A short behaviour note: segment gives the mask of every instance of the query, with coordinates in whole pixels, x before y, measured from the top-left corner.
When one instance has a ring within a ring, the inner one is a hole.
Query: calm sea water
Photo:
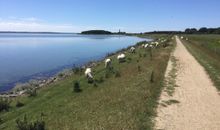
[[[108,53],[116,51],[120,49],[134,44],[139,41],[147,40],[135,37],[114,35],[91,35],[69,34],[42,34],[10,33],[0,33],[0,92],[8,90],[12,88],[16,82],[24,82],[32,78],[35,78],[39,76],[50,76],[65,68],[69,68],[73,66],[73,64],[77,65],[81,65],[89,61],[93,60],[97,60],[104,57]]]

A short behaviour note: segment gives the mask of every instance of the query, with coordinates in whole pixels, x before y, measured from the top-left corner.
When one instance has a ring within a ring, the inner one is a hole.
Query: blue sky
[[[127,32],[142,32],[158,30],[183,30],[188,27],[194,27],[198,28],[206,26],[207,27],[220,27],[220,0],[0,0],[0,31],[50,31],[73,32],[78,32],[91,29],[103,29],[113,31],[117,31],[120,29]]]

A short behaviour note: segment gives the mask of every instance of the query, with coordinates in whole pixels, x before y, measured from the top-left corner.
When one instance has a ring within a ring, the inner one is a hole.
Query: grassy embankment
[[[184,38],[183,42],[186,47],[197,60],[205,69],[208,73],[210,77],[214,83],[218,90],[220,90],[220,35],[184,35],[190,40],[186,41]]]
[[[159,47],[152,50],[152,60],[150,55],[150,51],[142,48],[139,46],[134,55],[125,50],[127,58],[126,62],[119,64],[116,59],[116,55],[112,55],[114,72],[107,72],[104,67],[104,63],[100,62],[93,68],[95,79],[97,79],[96,85],[87,83],[83,73],[84,71],[80,74],[75,74],[63,80],[50,85],[37,91],[37,97],[28,97],[26,96],[17,98],[12,101],[10,110],[7,112],[1,112],[0,115],[1,120],[0,125],[0,130],[9,129],[16,129],[15,119],[22,118],[26,115],[31,120],[36,120],[42,115],[46,124],[46,128],[50,130],[61,130],[84,129],[145,129],[152,129],[153,123],[151,119],[156,114],[155,111],[157,105],[157,101],[160,95],[163,85],[164,75],[171,51],[173,47],[172,45],[165,48]],[[73,92],[73,81],[79,81],[82,92],[78,93]],[[24,103],[23,107],[18,108],[14,107],[17,101]]]

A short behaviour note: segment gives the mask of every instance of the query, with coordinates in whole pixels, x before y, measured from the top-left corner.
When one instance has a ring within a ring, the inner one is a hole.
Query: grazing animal
[[[105,60],[105,68],[107,68],[111,66],[111,59],[109,58]]]
[[[142,48],[145,48],[145,44],[142,44]]]
[[[160,44],[157,42],[155,42],[156,47]]]
[[[149,44],[145,44],[144,48],[147,48]]]
[[[131,47],[130,50],[131,53],[135,53],[135,47]]]
[[[181,36],[181,40],[182,39],[185,37]]]
[[[87,68],[85,72],[85,76],[89,79],[91,79],[89,80],[93,79],[91,68]]]
[[[126,57],[125,58],[125,54],[121,53],[123,54],[119,54],[117,57],[117,58],[119,61],[120,62],[124,62]]]
[[[148,46],[151,48],[153,48],[153,44],[152,44]]]

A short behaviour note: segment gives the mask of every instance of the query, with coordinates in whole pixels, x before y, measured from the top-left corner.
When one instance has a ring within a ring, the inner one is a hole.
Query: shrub
[[[150,82],[153,83],[154,81],[154,71],[152,71],[150,79]]]
[[[27,119],[26,114],[23,119],[24,120],[17,119],[16,122],[16,126],[18,130],[45,130],[45,123],[42,119],[41,117],[41,120],[37,120],[33,122],[31,122]]]
[[[104,82],[103,76],[101,76],[100,78],[99,76],[98,82],[100,83]]]
[[[143,54],[139,53],[139,57],[142,57],[142,55]]]
[[[129,63],[133,60],[132,59],[131,57],[128,57],[127,60]]]
[[[58,76],[59,77],[61,78],[65,75],[63,73],[59,73]]]
[[[95,81],[93,84],[94,87],[98,87],[97,83]]]
[[[37,92],[36,89],[32,88],[33,89],[29,89],[27,92],[29,95],[29,97],[33,97],[37,96]]]
[[[10,102],[12,101],[6,98],[0,98],[0,112],[4,111],[8,111],[10,107]]]
[[[82,68],[78,67],[76,67],[72,69],[73,73],[76,74],[81,74],[82,70]]]
[[[83,90],[80,89],[80,85],[78,81],[75,81],[74,84],[73,91],[76,92],[81,92]]]
[[[140,73],[141,69],[140,65],[138,65],[138,66],[138,70]]]
[[[17,101],[16,106],[17,107],[21,107],[25,105],[19,101]]]

